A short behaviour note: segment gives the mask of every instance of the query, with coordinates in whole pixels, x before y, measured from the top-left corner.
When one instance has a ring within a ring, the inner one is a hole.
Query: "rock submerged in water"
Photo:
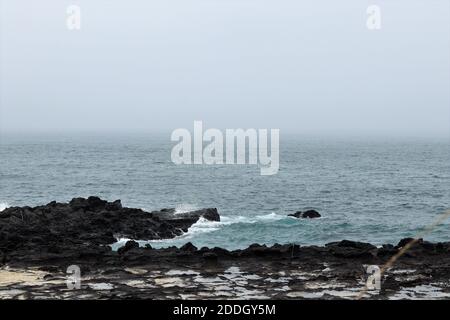
[[[317,218],[321,217],[321,216],[318,211],[314,210],[309,210],[302,212],[303,211],[298,211],[292,214],[287,215],[290,216],[297,218]]]

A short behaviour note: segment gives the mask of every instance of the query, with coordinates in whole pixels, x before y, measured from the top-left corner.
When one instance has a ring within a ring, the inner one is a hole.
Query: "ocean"
[[[357,138],[316,138],[282,134],[280,138],[280,168],[277,175],[262,176],[256,165],[176,165],[171,162],[170,154],[174,143],[170,141],[170,134],[128,134],[102,135],[98,134],[48,135],[3,134],[0,138],[0,210],[8,206],[35,206],[53,201],[66,202],[74,197],[96,195],[108,200],[121,199],[124,206],[141,208],[150,211],[173,206],[180,212],[207,207],[216,207],[222,218],[221,222],[198,221],[185,235],[175,239],[148,242],[154,247],[180,246],[189,241],[197,246],[222,247],[229,249],[244,248],[251,244],[297,243],[303,245],[319,245],[344,239],[369,242],[378,245],[389,243],[396,244],[401,238],[414,236],[450,207],[450,149],[448,140],[419,139]],[[427,241],[450,241],[450,221],[446,221],[425,237]],[[316,219],[295,219],[286,215],[310,208],[318,210],[323,217]]]

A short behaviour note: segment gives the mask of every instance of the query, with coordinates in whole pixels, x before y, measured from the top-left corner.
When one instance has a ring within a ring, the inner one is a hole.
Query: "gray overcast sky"
[[[2,131],[50,131],[59,130],[138,131],[170,130],[181,127],[192,128],[193,120],[203,120],[206,127],[231,128],[279,128],[283,131],[313,134],[355,134],[430,135],[449,136],[450,122],[450,0],[347,0],[343,1],[231,0],[70,0],[0,0],[1,4],[1,88],[0,123]],[[370,32],[366,26],[366,9],[371,4],[379,4],[382,15],[382,30]],[[70,32],[66,26],[66,7],[74,3],[81,7],[82,30]]]

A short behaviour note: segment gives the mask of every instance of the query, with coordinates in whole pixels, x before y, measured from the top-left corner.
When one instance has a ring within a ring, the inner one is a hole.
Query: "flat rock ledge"
[[[216,209],[206,209],[179,214],[172,209],[148,212],[139,209],[123,208],[119,201],[107,202],[94,196],[87,199],[76,198],[66,205],[54,202],[38,207],[13,207],[0,212],[0,299],[226,299],[230,298],[251,299],[408,299],[450,299],[450,242],[432,243],[420,239],[381,276],[381,286],[379,290],[365,290],[368,266],[382,266],[394,256],[412,239],[403,239],[396,245],[388,244],[378,247],[371,244],[346,240],[330,243],[324,246],[303,246],[288,244],[268,246],[255,244],[245,249],[230,251],[220,248],[197,248],[190,242],[179,248],[153,249],[149,246],[144,248],[131,240],[118,251],[112,251],[110,244],[116,241],[116,235],[137,239],[157,239],[174,237],[180,235],[201,218],[217,221],[221,219]],[[78,266],[81,272],[81,289],[68,288],[67,283],[69,266]]]

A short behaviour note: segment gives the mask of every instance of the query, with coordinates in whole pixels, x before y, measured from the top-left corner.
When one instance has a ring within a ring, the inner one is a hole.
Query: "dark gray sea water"
[[[343,239],[366,241],[377,244],[395,243],[401,238],[415,235],[425,226],[433,222],[442,212],[450,207],[450,149],[448,140],[414,139],[330,139],[280,135],[280,171],[274,176],[261,176],[258,167],[246,165],[176,165],[171,162],[170,153],[174,143],[170,141],[170,134],[126,135],[78,135],[3,135],[0,139],[0,210],[6,206],[40,205],[55,200],[65,203],[73,197],[95,195],[110,200],[121,199],[125,206],[142,208],[146,210],[174,207],[181,211],[207,207],[217,207],[222,217],[221,223],[200,221],[185,235],[177,239],[151,242],[154,247],[181,245],[189,241],[198,246],[241,248],[253,243],[283,243],[320,244]],[[446,221],[425,238],[434,241],[450,241],[450,222]],[[322,214],[323,218],[307,220],[290,218],[286,214],[313,207]]]

